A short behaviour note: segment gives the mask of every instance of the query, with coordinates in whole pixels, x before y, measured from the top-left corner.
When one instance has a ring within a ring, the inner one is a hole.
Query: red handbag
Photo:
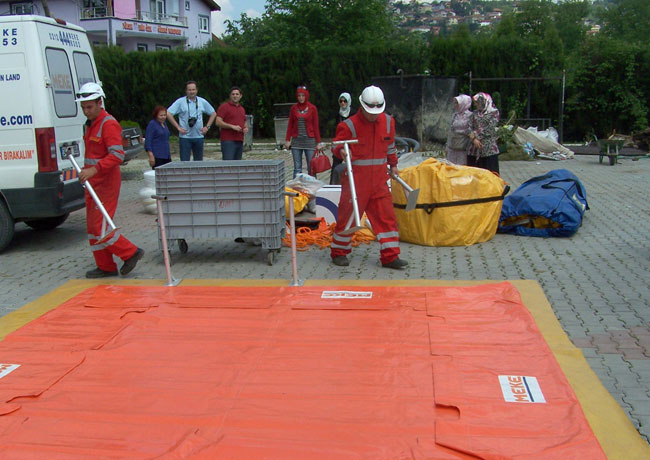
[[[312,175],[331,169],[331,161],[329,157],[325,154],[323,150],[316,150],[310,162],[309,168],[311,176]]]

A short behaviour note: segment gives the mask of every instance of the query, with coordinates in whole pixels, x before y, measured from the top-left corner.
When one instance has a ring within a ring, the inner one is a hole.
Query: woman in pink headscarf
[[[318,114],[316,106],[309,102],[309,92],[305,86],[299,86],[296,91],[296,95],[297,103],[291,106],[287,130],[285,145],[287,149],[291,148],[293,158],[294,168],[293,177],[295,178],[298,173],[302,172],[302,156],[305,154],[308,172],[310,163],[316,148],[322,148],[319,129]]]
[[[472,113],[470,138],[472,141],[467,164],[489,170],[499,174],[498,156],[499,152],[497,144],[497,127],[499,120],[499,111],[494,105],[491,97],[488,93],[479,92],[473,98],[475,104],[476,110]]]
[[[446,146],[447,154],[447,160],[452,163],[459,165],[467,165],[467,155],[470,144],[470,140],[469,135],[471,131],[470,123],[472,114],[471,110],[472,100],[470,95],[462,94],[454,98],[455,112],[452,117]]]

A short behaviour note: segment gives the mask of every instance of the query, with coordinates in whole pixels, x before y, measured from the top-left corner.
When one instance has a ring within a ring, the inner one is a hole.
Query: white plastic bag
[[[296,177],[286,182],[286,186],[302,192],[310,196],[311,197],[315,197],[318,190],[325,185],[325,183],[307,174],[303,173],[299,173]]]

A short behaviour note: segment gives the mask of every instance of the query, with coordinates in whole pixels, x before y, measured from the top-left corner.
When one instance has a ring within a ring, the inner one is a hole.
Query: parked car
[[[125,154],[123,165],[143,152],[144,152],[144,140],[141,129],[137,127],[122,128],[122,143]]]

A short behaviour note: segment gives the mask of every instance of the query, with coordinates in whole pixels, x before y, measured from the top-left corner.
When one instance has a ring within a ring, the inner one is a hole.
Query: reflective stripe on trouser
[[[90,245],[97,267],[103,270],[112,272],[117,270],[117,266],[113,258],[114,254],[123,260],[130,258],[136,252],[137,247],[117,231],[108,241],[98,244],[96,244],[102,233],[102,227],[105,226],[103,215],[90,195],[86,192],[85,197],[86,201],[87,227],[87,231]],[[110,217],[113,218],[116,210],[119,194],[119,181],[117,185],[104,183],[93,185],[95,190]],[[106,231],[110,231],[109,227]]]
[[[355,182],[357,186],[357,199],[360,215],[366,213],[378,238],[380,245],[380,259],[382,264],[388,263],[396,259],[400,255],[398,230],[390,192],[385,183],[374,190],[364,185],[373,182],[364,179],[363,175],[359,174],[358,181],[355,170]],[[338,218],[331,246],[331,257],[345,256],[351,252],[351,236],[340,235],[345,229],[354,224],[353,209],[349,187],[344,183],[342,190],[338,211]]]

